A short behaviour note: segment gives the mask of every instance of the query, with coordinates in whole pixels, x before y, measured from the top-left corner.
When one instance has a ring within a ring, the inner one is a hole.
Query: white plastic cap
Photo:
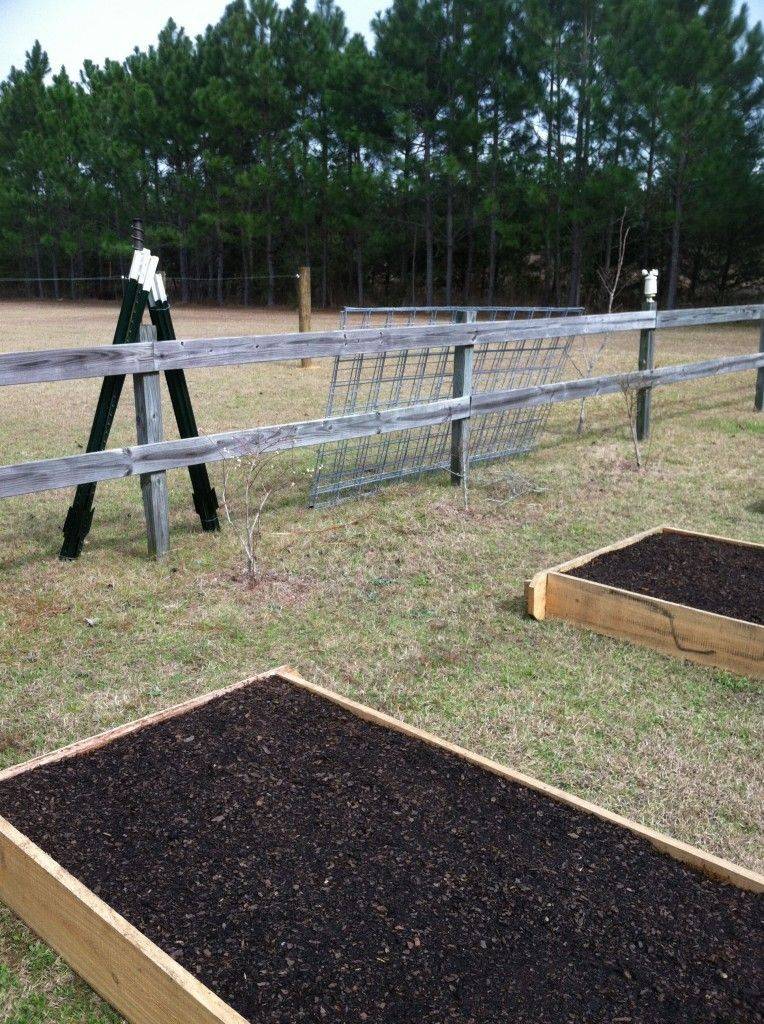
[[[138,283],[142,285],[145,281],[151,256],[151,252],[149,249],[145,249],[140,252],[141,258],[141,262],[138,271]]]
[[[145,249],[136,252],[135,280],[139,282],[141,281],[150,257],[150,250]]]
[[[128,277],[133,280],[138,280],[140,271],[143,261],[143,256],[144,250],[134,250]]]
[[[642,271],[642,275],[644,279],[644,297],[650,299],[654,299],[657,295],[658,270],[656,269],[649,270],[643,269]]]
[[[158,256],[151,256],[145,269],[144,275],[140,283],[145,291],[150,291],[156,272],[158,266],[159,258]]]

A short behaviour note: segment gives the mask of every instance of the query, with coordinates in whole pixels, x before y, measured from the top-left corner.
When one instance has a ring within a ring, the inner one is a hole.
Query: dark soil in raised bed
[[[756,896],[699,875],[625,830],[511,783],[416,740],[366,722],[277,678],[232,693],[179,717],[128,735],[92,753],[39,768],[0,784],[0,812],[217,993],[256,1024],[345,1021],[394,1024],[595,1024],[671,1022],[734,1024],[762,1021],[761,904]]]
[[[756,623],[764,623],[764,550],[711,539],[667,532],[651,535],[629,546],[603,554],[576,568],[568,570],[567,574],[657,598]]]

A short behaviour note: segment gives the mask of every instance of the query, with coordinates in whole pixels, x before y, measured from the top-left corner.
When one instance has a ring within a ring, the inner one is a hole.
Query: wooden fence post
[[[169,550],[169,512],[166,473],[163,471],[140,475],[140,482],[146,522],[149,554],[157,558],[163,557]],[[138,444],[148,444],[163,440],[160,376],[158,372],[133,375],[137,433]],[[153,325],[140,327],[140,341],[156,340],[157,330]]]
[[[636,434],[639,441],[648,439],[650,434],[651,400],[652,388],[646,388],[638,389],[636,403]],[[653,329],[648,329],[640,331],[640,337],[638,363],[638,370],[654,369],[654,359],[655,333]],[[657,291],[657,269],[650,272],[643,270],[644,284],[644,297],[642,309],[648,311],[655,311],[657,307],[656,299]]]
[[[299,268],[297,281],[298,301],[299,332],[311,332],[311,272],[310,267],[303,266]],[[312,358],[301,358],[301,367],[308,367],[312,365]]]
[[[761,412],[764,407],[764,367],[760,367],[757,372],[754,407],[756,411]],[[760,322],[759,352],[764,352],[764,318]]]
[[[467,482],[469,467],[469,417],[452,421],[451,458],[450,463],[451,483],[456,486],[463,486]],[[454,347],[453,387],[453,397],[470,396],[472,391],[473,361],[474,344],[459,344]],[[458,322],[475,323],[477,316],[476,310],[466,310],[458,314]]]

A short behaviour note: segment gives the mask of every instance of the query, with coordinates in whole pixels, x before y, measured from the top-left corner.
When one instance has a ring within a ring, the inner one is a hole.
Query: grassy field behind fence
[[[764,524],[761,460],[764,419],[753,412],[754,373],[661,389],[653,395],[653,431],[643,471],[636,471],[621,395],[589,402],[587,431],[575,437],[577,406],[555,406],[538,452],[512,465],[540,489],[512,502],[506,462],[473,472],[469,511],[443,477],[389,488],[374,498],[311,513],[305,506],[314,452],[282,457],[283,471],[296,481],[265,515],[263,551],[267,577],[252,591],[241,584],[242,559],[231,530],[204,536],[193,513],[186,472],[169,474],[172,554],[158,566],[147,561],[138,480],[99,485],[93,530],[81,561],[64,565],[57,560],[61,526],[72,494],[61,490],[0,503],[0,766],[12,763],[286,661],[306,677],[748,867],[762,869],[762,688],[759,684],[552,622],[534,622],[523,617],[522,581],[536,570],[661,522],[762,541]],[[316,361],[309,370],[286,364],[194,371],[188,377],[199,423],[206,432],[321,415],[331,363]],[[0,1020],[14,1024],[92,1024],[119,1020],[8,912],[0,911]],[[0,457],[3,463],[77,453],[85,442],[100,383],[87,381],[0,389]],[[110,305],[1,303],[0,352],[111,341],[116,309]],[[756,350],[758,324],[657,332],[657,365]],[[255,310],[190,310],[174,314],[179,337],[295,329],[296,313]],[[636,368],[637,335],[612,335],[596,373]],[[134,441],[132,392],[127,386],[113,434],[113,445]],[[336,326],[336,315],[313,314],[314,330]],[[173,436],[170,409],[165,409],[166,435]],[[211,468],[218,489],[223,468]]]

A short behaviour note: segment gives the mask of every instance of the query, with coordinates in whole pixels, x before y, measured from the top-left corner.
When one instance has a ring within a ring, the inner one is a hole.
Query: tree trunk
[[[551,306],[554,294],[555,270],[552,246],[552,222],[554,217],[555,203],[553,145],[555,135],[554,128],[554,100],[555,70],[552,66],[550,73],[546,127],[546,185],[547,191],[546,214],[544,228],[544,295],[546,304]]]
[[[467,244],[467,254],[463,290],[463,301],[465,304],[471,301],[473,286],[474,260],[475,248],[475,222],[474,205],[471,205],[469,214]]]
[[[561,196],[564,167],[564,152],[562,142],[562,103],[560,75],[556,77],[556,116],[555,120],[556,140],[556,159],[557,169],[555,193],[555,241],[554,264],[555,298],[556,305],[561,305],[562,273],[561,260],[561,221],[562,213]],[[558,59],[559,57],[559,40],[558,42]]]
[[[691,301],[694,300],[698,283],[703,265],[703,250],[701,245],[695,251],[693,258],[691,277],[690,280],[689,293]]]
[[[425,198],[425,237],[426,259],[426,305],[430,306],[434,305],[434,238],[433,215],[433,200],[431,188],[430,160],[431,156],[431,142],[429,133],[425,133],[424,146],[424,166]]]
[[[646,179],[644,209],[644,237],[642,251],[642,263],[646,268],[654,264],[650,236],[652,216],[652,189],[655,167],[657,138],[656,121],[655,115],[653,115],[650,124],[648,157],[646,168]]]
[[[247,242],[245,230],[242,227],[241,234],[241,263],[242,285],[242,301],[244,306],[250,305],[250,282],[247,255]]]
[[[224,303],[223,276],[224,276],[224,254],[222,240],[218,229],[217,249],[216,256],[216,296],[218,305],[222,306]]]
[[[730,241],[727,246],[723,265],[719,283],[718,300],[720,303],[724,300],[726,293],[732,257],[732,242]]]
[[[51,262],[53,282],[54,298],[59,301],[60,298],[59,273],[58,267],[58,263],[55,245],[55,242],[51,250]]]
[[[489,222],[489,229],[487,299],[488,305],[493,305],[495,300],[496,277],[497,267],[497,219],[498,197],[498,167],[499,145],[499,112],[498,99],[494,98],[492,137],[491,162],[491,204]]]
[[[188,249],[185,242],[185,221],[180,217],[178,223],[179,239],[178,258],[181,289],[181,303],[186,304],[190,301],[188,276]]]
[[[357,306],[364,306],[363,277],[363,254],[361,246],[357,245],[355,254],[356,276]]]
[[[275,274],[273,254],[273,234],[271,213],[272,211],[272,201],[270,191],[266,193],[266,213],[267,219],[266,242],[267,289],[267,306],[272,307],[275,303]]]
[[[677,173],[674,194],[674,214],[671,233],[671,243],[669,265],[669,276],[666,303],[666,309],[675,309],[678,286],[680,259],[681,222],[683,210],[684,175],[686,164],[686,157],[683,153]]]
[[[454,262],[454,236],[453,213],[453,188],[450,178],[447,185],[446,204],[446,264],[445,305],[452,305],[453,268]]]
[[[579,306],[581,293],[581,276],[583,256],[583,229],[580,222],[576,221],[573,226],[571,240],[571,263],[568,302],[569,306]]]
[[[606,277],[609,273],[612,258],[612,248],[614,228],[614,219],[612,215],[608,218],[608,222],[605,234],[603,265],[603,269]]]
[[[328,143],[324,133],[321,146],[322,180],[321,203],[321,242],[322,256],[321,279],[321,306],[325,309],[328,303],[328,235],[327,216],[328,174]]]
[[[574,208],[573,213],[574,218],[571,236],[571,261],[568,303],[573,306],[580,305],[582,268],[584,247],[583,212],[583,195],[588,169],[589,105],[589,62],[591,25],[590,20],[590,11],[586,8],[582,25],[581,60],[581,72],[578,84],[578,105],[576,123],[575,158],[574,170],[575,182]]]
[[[323,309],[327,308],[328,298],[328,239],[325,222],[322,226],[322,237],[321,241],[322,247],[321,288],[321,305]]]

